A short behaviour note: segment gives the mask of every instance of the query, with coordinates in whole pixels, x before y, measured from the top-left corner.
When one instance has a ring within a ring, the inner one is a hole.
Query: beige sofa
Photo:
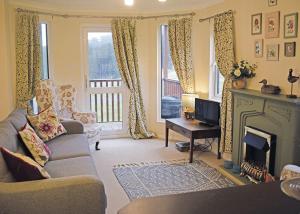
[[[5,162],[0,152],[0,213],[29,213],[33,214],[38,213],[49,213],[53,214],[66,213],[104,214],[106,207],[106,198],[104,186],[97,174],[90,152],[86,136],[83,132],[83,127],[80,122],[72,121],[64,121],[63,124],[68,133],[57,138],[47,143],[52,152],[50,160],[44,167],[53,178],[43,180],[24,182],[16,182],[7,168]],[[28,154],[18,136],[17,131],[21,129],[27,122],[24,110],[16,110],[5,120],[0,122],[0,146],[4,147],[12,151],[24,154]]]

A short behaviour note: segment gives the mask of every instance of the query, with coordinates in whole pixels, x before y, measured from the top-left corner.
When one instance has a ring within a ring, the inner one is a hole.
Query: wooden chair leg
[[[95,146],[95,150],[99,151],[100,150],[99,145],[99,143],[101,142],[97,141]]]

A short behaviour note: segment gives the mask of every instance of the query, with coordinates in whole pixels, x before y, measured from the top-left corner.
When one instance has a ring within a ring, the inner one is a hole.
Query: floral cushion
[[[27,181],[45,179],[50,178],[50,176],[44,168],[43,168],[37,163],[29,157],[26,156],[21,154],[12,152],[2,147],[0,149],[8,168],[16,180],[20,182],[23,181]]]
[[[74,120],[80,121],[84,124],[95,124],[96,122],[96,113],[92,112],[90,113],[78,112],[74,112],[72,115]]]
[[[23,130],[19,131],[19,133],[25,145],[29,151],[36,162],[42,166],[44,166],[47,161],[49,160],[50,152],[50,151],[44,143],[37,135],[31,126],[27,123]]]
[[[28,116],[28,119],[38,135],[44,142],[46,142],[52,139],[65,133],[66,133],[66,131],[62,124],[60,123],[59,119],[53,110],[52,107],[51,107],[36,115],[34,115]]]

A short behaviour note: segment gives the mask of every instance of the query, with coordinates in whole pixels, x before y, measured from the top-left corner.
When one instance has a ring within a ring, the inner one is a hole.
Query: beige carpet
[[[112,170],[114,165],[120,164],[145,162],[167,160],[172,160],[188,158],[188,153],[184,153],[178,152],[175,148],[175,144],[171,142],[168,148],[164,147],[164,141],[159,139],[141,140],[135,140],[124,138],[125,139],[102,140],[100,144],[101,151],[95,151],[93,146],[91,149],[98,173],[104,183],[108,200],[107,214],[116,214],[118,210],[129,203],[129,200],[126,194],[118,182]],[[217,168],[223,161],[217,159],[215,154],[209,153],[195,152],[194,158],[203,160],[212,166]]]

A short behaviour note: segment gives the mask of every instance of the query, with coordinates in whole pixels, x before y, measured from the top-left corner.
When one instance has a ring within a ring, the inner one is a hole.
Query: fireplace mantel
[[[233,110],[233,152],[232,156],[234,164],[240,165],[242,161],[242,139],[244,136],[245,126],[250,126],[273,134],[277,136],[275,166],[275,175],[279,176],[280,172],[284,165],[293,163],[294,164],[300,165],[300,99],[290,99],[283,95],[267,95],[255,90],[237,90],[233,89],[232,91],[234,103]]]

